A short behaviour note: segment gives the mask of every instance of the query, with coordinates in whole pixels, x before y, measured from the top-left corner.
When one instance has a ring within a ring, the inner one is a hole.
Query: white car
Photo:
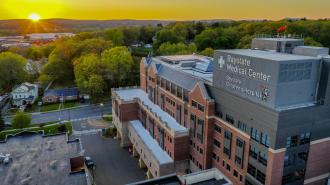
[[[0,154],[0,163],[4,163],[5,165],[10,163],[11,160],[12,162],[12,157],[11,159],[10,154],[4,154],[6,155]]]

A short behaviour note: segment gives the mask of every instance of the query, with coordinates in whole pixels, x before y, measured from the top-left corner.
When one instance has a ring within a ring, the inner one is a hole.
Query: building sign
[[[231,54],[220,55],[217,61],[218,67],[220,70],[219,75],[220,73],[220,79],[213,79],[215,80],[219,80],[219,85],[224,88],[237,94],[242,95],[245,97],[249,97],[253,99],[265,102],[268,102],[271,96],[271,91],[269,85],[272,79],[272,75],[269,72],[262,70],[253,63],[249,58],[240,56],[235,56]]]

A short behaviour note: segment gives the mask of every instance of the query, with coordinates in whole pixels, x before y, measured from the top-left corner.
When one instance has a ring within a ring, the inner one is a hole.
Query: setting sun
[[[29,19],[35,22],[39,21],[41,17],[39,17],[41,16],[35,13],[33,13],[29,15]]]

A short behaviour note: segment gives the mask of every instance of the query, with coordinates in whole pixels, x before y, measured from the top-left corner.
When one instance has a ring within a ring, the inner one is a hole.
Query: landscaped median
[[[43,131],[43,132],[45,136],[50,135],[54,135],[66,132],[70,135],[72,134],[72,127],[71,122],[59,123],[49,122],[51,123],[35,124],[29,125],[28,127],[21,129],[7,129],[3,131],[0,132],[0,141],[5,141],[7,136],[11,135],[15,135],[23,131],[27,131],[36,132]]]
[[[102,116],[103,120],[107,121],[112,122],[113,118],[112,115],[104,115]]]

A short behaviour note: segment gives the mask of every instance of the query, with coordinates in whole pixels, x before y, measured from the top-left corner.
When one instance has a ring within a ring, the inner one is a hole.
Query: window
[[[269,147],[269,144],[270,140],[268,135],[264,133],[261,133],[261,138],[260,143],[265,146],[268,147]]]
[[[231,116],[227,114],[226,115],[226,121],[232,124],[234,124],[234,118]]]
[[[172,83],[171,84],[171,93],[174,95],[176,95],[176,85]]]
[[[258,158],[258,154],[256,148],[254,146],[250,146],[250,152],[249,153],[251,157],[257,160]]]
[[[166,81],[166,90],[169,91],[170,91],[170,82],[168,81]]]
[[[223,153],[229,156],[230,156],[230,149],[226,147],[223,148]]]
[[[238,128],[243,131],[246,132],[247,131],[247,127],[246,124],[238,120]]]
[[[235,164],[242,165],[242,158],[236,155],[235,156]]]
[[[198,104],[198,110],[202,112],[204,112],[204,106],[200,104]]]
[[[161,77],[157,76],[157,85],[160,85],[160,78]]]
[[[234,169],[233,175],[236,177],[238,177],[238,172],[235,170]]]
[[[181,87],[177,87],[177,97],[181,99],[182,99],[183,96],[182,91],[183,89]]]
[[[247,171],[250,175],[255,176],[256,172],[256,167],[252,166],[254,165],[248,164],[248,168]]]
[[[256,179],[263,184],[265,183],[265,174],[262,172],[258,170],[257,171],[257,175]]]
[[[214,125],[214,129],[216,132],[221,133],[221,127],[219,125],[215,124]]]
[[[300,143],[300,145],[306,144],[310,142],[310,132],[308,132],[300,134],[300,139],[299,137]]]
[[[202,153],[203,155],[203,149],[201,147],[199,151],[201,155]]]
[[[240,139],[238,137],[236,141],[236,146],[242,148],[243,148],[244,143],[245,142]]]
[[[164,88],[165,88],[165,86],[166,80],[162,78],[161,79],[161,87]]]
[[[193,100],[192,101],[191,103],[192,107],[197,108],[197,102]]]
[[[219,148],[221,147],[221,143],[216,139],[214,139],[214,145]]]
[[[212,158],[215,159],[217,158],[217,156],[213,151],[212,156]]]
[[[263,152],[259,152],[259,156],[258,161],[265,166],[267,166],[267,155],[264,153]]]
[[[232,136],[232,134],[228,131],[226,130],[224,134],[224,136],[225,138],[230,140]]]
[[[188,102],[188,91],[187,90],[183,90],[183,100],[186,102]]]
[[[227,171],[230,171],[231,169],[231,167],[228,163],[226,166]]]
[[[298,136],[289,136],[291,137],[287,137],[286,144],[286,148],[294,147],[298,145]]]
[[[252,139],[258,142],[259,142],[259,133],[257,129],[253,128],[251,128],[251,132],[250,135]]]

